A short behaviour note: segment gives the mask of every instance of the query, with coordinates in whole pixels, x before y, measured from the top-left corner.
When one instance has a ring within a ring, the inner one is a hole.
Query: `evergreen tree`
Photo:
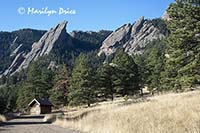
[[[0,114],[1,114],[5,113],[6,105],[6,99],[2,96],[4,95],[0,94]]]
[[[157,90],[161,90],[161,80],[162,74],[164,67],[164,62],[165,58],[164,54],[165,46],[164,40],[156,40],[152,42],[148,45],[153,45],[153,47],[149,49],[150,50],[144,53],[145,55],[144,63],[145,71],[144,80],[145,78],[145,84],[151,89],[156,88]]]
[[[72,75],[71,79],[69,83],[70,84],[69,93],[70,104],[74,105],[78,105],[87,104],[89,107],[91,103],[95,102],[95,97],[96,99],[95,93],[95,89],[94,74],[88,60],[87,56],[83,54],[80,54],[77,58],[75,62],[74,69],[73,67]]]
[[[56,73],[55,78],[55,84],[53,88],[50,93],[50,100],[51,100],[53,104],[58,106],[63,105],[63,106],[67,104],[68,89],[68,85],[69,73],[66,66],[63,64],[64,65],[60,65]]]
[[[27,80],[27,84],[31,84],[29,85],[32,86],[34,91],[35,98],[48,98],[48,90],[52,88],[53,84],[52,81],[53,77],[53,73],[49,70],[44,68],[41,68],[39,62],[36,62],[29,68]]]
[[[24,109],[26,108],[28,103],[34,98],[49,98],[49,92],[50,90],[53,86],[53,79],[54,73],[50,70],[48,70],[46,66],[47,66],[48,63],[44,60],[40,60],[31,64],[32,65],[28,68],[27,77],[26,81],[24,82],[19,90],[18,95],[17,104],[19,109]]]
[[[134,59],[136,62],[136,63],[138,66],[140,77],[140,86],[143,87],[148,86],[149,88],[150,89],[157,88],[157,90],[161,90],[161,81],[162,73],[164,68],[165,56],[165,43],[164,39],[160,40],[160,39],[152,41],[148,44],[143,54],[139,55],[134,55]]]
[[[115,90],[114,82],[115,78],[114,80],[115,76],[115,68],[107,63],[105,64],[100,68],[98,73],[99,77],[98,82],[98,87],[100,92],[99,92],[101,96],[102,97],[106,98],[110,98],[112,100],[114,99],[114,95],[116,91]]]
[[[16,104],[17,94],[16,96],[18,89],[18,87],[16,86],[4,86],[6,87],[1,87],[0,90],[0,114],[2,114],[14,111],[16,108]]]
[[[167,23],[168,28],[171,32],[167,40],[168,45],[166,51],[167,58],[166,59],[165,70],[164,74],[163,83],[164,87],[167,88],[180,89],[186,87],[190,87],[197,84],[200,84],[200,28],[200,6],[198,1],[178,0],[175,2],[177,3],[172,3],[168,9],[167,12],[169,15],[170,19]]]
[[[35,93],[34,86],[32,84],[24,83],[19,89],[18,93],[17,104],[17,108],[22,111],[25,111],[27,108],[28,103],[32,101],[35,97]]]
[[[158,50],[154,48],[154,50],[153,48],[149,56],[146,61],[147,61],[146,68],[147,71],[148,69],[148,74],[146,78],[147,83],[148,85],[151,89],[156,88],[160,90],[161,83],[160,78],[161,80],[161,73],[163,69],[163,56],[161,55],[160,54]]]
[[[7,79],[5,75],[1,75],[3,76],[0,78],[0,85],[1,85],[5,84]]]
[[[123,96],[128,95],[132,95],[139,90],[140,90],[139,83],[139,78],[138,67],[135,63],[132,57],[126,53],[122,51],[118,51],[113,60],[111,65],[116,69],[116,75],[114,83],[116,87],[115,86],[116,90],[117,93],[122,95]]]

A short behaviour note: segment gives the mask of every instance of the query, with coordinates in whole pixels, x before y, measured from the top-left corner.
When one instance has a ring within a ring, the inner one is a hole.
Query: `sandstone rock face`
[[[16,42],[18,38],[19,37],[15,37],[15,38],[10,46],[11,47],[16,44]]]
[[[9,67],[10,68],[6,69],[6,71],[2,74],[4,75],[8,75],[12,73],[12,71],[13,73],[15,69],[16,70],[20,64],[24,61],[25,57],[23,52],[22,52],[18,54],[17,54],[14,59],[12,63]]]
[[[107,38],[103,43],[98,54],[99,55],[101,55],[103,52],[105,55],[109,55],[115,52],[117,49],[122,48],[124,49],[124,51],[130,54],[142,54],[144,49],[148,43],[156,39],[164,37],[164,35],[160,33],[160,31],[150,23],[142,17],[137,21],[133,24],[134,25],[128,24],[124,25],[115,31],[109,36]]]
[[[23,62],[16,71],[21,71],[22,69],[26,69],[31,62],[37,60],[39,56],[40,57],[46,55],[48,55],[52,49],[54,45],[60,41],[65,39],[66,31],[66,26],[67,22],[65,21],[59,24],[55,27],[51,29],[44,34],[40,40],[32,45],[32,49],[26,56],[24,61]]]
[[[97,54],[100,55],[103,53],[105,53],[107,55],[114,53],[117,49],[118,48],[122,47],[124,43],[128,41],[131,31],[132,26],[130,25],[132,24],[127,24],[123,25],[123,26],[119,28],[108,36],[105,40],[105,42],[104,40],[101,49],[100,47],[100,52]]]
[[[60,43],[64,40],[65,40],[67,36],[66,29],[67,22],[65,21],[55,26],[57,27],[52,28],[44,34],[38,42],[33,43],[31,51],[26,54],[22,53],[17,54],[15,57],[15,58],[10,66],[3,74],[4,75],[11,75],[22,70],[22,69],[26,69],[32,61],[34,61],[38,59],[38,57],[45,56],[43,55],[47,55],[50,53],[54,46]],[[16,54],[19,49],[20,49],[21,45],[10,55],[12,56]]]
[[[20,44],[10,55],[11,57],[15,56],[19,53],[21,48],[22,48],[23,44]]]
[[[169,15],[168,15],[167,11],[165,11],[162,17],[163,20],[169,21],[170,19]]]

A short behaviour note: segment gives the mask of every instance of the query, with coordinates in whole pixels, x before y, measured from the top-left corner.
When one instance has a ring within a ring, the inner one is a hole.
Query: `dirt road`
[[[21,116],[17,118],[0,124],[0,133],[77,133],[79,132],[75,131],[68,129],[53,125],[50,123],[43,122],[43,116]]]

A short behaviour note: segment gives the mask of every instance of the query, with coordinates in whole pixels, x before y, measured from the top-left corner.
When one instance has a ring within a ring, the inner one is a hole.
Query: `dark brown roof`
[[[28,105],[29,106],[33,106],[36,102],[39,106],[40,105],[52,106],[52,104],[49,100],[45,98],[39,99],[40,98],[36,98],[32,100]]]

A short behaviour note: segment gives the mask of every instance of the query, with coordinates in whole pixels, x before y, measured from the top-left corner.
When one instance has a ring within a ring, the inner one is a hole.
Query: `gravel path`
[[[71,129],[64,128],[48,123],[43,122],[43,116],[21,116],[17,118],[0,124],[0,133],[79,133],[79,132],[71,130]]]

